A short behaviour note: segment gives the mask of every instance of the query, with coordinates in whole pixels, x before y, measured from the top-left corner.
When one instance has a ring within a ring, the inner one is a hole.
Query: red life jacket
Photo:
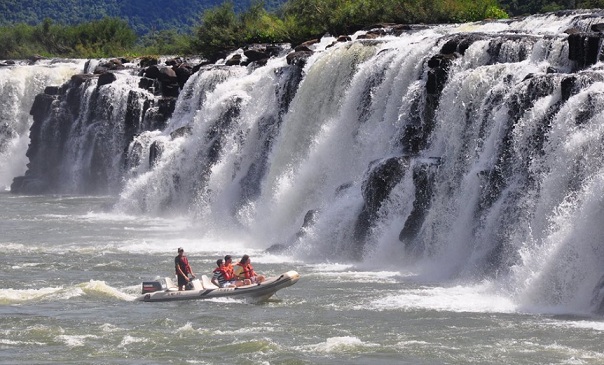
[[[240,261],[237,265],[243,268],[242,274],[243,273],[245,279],[250,279],[256,276],[256,274],[251,264],[242,265]]]
[[[185,276],[190,273],[191,273],[191,270],[187,257],[183,255],[184,256],[178,257],[180,256],[176,256],[175,261],[176,265],[179,266]],[[177,269],[175,274],[179,275],[179,273]]]
[[[230,264],[225,264],[222,269],[226,280],[230,281],[234,279],[235,279],[234,271],[232,265]]]

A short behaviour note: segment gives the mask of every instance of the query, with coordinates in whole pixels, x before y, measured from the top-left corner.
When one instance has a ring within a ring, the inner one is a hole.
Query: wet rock
[[[239,54],[235,54],[229,59],[224,63],[228,66],[234,66],[239,65],[241,64],[242,56]]]
[[[297,51],[299,52],[294,52],[287,55],[286,59],[288,64],[297,66],[301,68],[303,68],[306,63],[307,59],[314,53],[311,51]]]
[[[149,168],[153,168],[157,160],[161,157],[164,148],[160,141],[155,141],[151,144],[149,152]]]
[[[595,64],[601,59],[601,52],[600,52],[602,41],[604,34],[600,33],[573,33],[568,36],[569,52],[569,60],[575,61],[578,69],[582,69]]]
[[[106,85],[112,83],[117,80],[117,78],[115,74],[110,72],[107,72],[100,75],[98,80],[97,87],[102,87],[100,86]]]
[[[170,133],[170,135],[171,139],[175,139],[181,137],[187,136],[192,134],[192,128],[189,126],[184,126],[177,129]]]
[[[355,240],[359,243],[363,242],[370,228],[374,222],[382,205],[391,193],[393,188],[401,181],[409,165],[409,159],[404,156],[400,156],[372,162],[362,184],[362,193],[364,204],[355,224],[354,234]]]

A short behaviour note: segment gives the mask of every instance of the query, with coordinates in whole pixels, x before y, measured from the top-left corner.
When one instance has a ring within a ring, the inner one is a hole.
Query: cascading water
[[[597,12],[571,12],[504,21],[414,28],[401,34],[373,38],[360,31],[346,43],[327,36],[311,47],[315,52],[300,63],[284,57],[273,57],[264,65],[235,66],[217,65],[203,67],[188,80],[164,129],[154,129],[140,112],[133,140],[124,137],[123,119],[135,109],[123,102],[153,100],[133,82],[121,80],[99,88],[91,83],[81,95],[81,109],[67,136],[69,146],[60,163],[74,184],[62,184],[68,192],[121,191],[115,210],[128,214],[188,213],[205,235],[244,241],[250,247],[280,249],[307,260],[352,259],[367,267],[394,266],[411,271],[424,280],[475,282],[488,281],[494,289],[515,300],[521,308],[548,307],[565,311],[604,311],[604,252],[601,229],[604,183],[603,137],[604,75],[598,56],[586,54],[583,45],[600,35],[589,32],[593,24],[604,23],[604,15]],[[101,160],[103,176],[92,190],[79,171],[100,171],[92,162]],[[91,112],[103,97],[112,110]],[[140,92],[140,98],[127,97]]]
[[[29,112],[34,101],[35,96],[50,85],[61,85],[82,68],[84,61],[75,60],[58,62],[40,61],[36,65],[18,64],[0,67],[0,127],[0,189],[5,190],[10,186],[13,178],[25,172],[27,160],[25,156],[28,140],[28,132],[32,122]]]

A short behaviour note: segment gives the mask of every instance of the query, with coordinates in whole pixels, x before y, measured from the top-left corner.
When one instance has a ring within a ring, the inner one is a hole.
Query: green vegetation
[[[106,18],[73,26],[66,26],[55,24],[49,18],[36,26],[21,24],[11,27],[0,27],[0,58],[24,58],[32,55],[74,57],[94,57],[115,56],[127,54],[134,47],[136,40],[136,35],[125,21],[113,18]]]
[[[604,8],[604,0],[560,0],[556,1],[536,0],[500,0],[503,9],[511,15],[515,16],[549,12],[567,9],[585,9]]]
[[[500,8],[496,0],[289,0],[276,12],[267,12],[261,3],[257,3],[244,12],[237,14],[232,3],[227,2],[220,6],[204,12],[197,33],[196,49],[201,53],[211,58],[222,56],[228,51],[252,42],[286,42],[297,43],[329,33],[333,35],[349,34],[365,27],[380,23],[439,23],[472,21],[490,18],[506,18],[507,14]]]
[[[55,23],[67,25],[75,25],[108,17],[124,19],[140,37],[150,32],[172,29],[177,30],[182,33],[189,31],[191,27],[195,26],[201,13],[206,10],[221,4],[224,0],[82,0],[0,0],[0,26],[5,26],[23,23],[30,25],[36,25],[41,23],[47,18],[52,19]],[[253,0],[237,0],[235,10],[241,12],[248,8]],[[267,5],[278,7],[284,0],[271,0]]]
[[[350,34],[357,30],[380,23],[424,24],[472,21],[558,10],[562,9],[604,7],[604,0],[461,0],[269,0],[262,2],[255,0],[230,1],[214,0],[128,0],[2,0],[0,4],[0,59],[29,57],[36,54],[48,57],[96,57],[133,56],[145,54],[200,54],[211,59],[224,56],[227,52],[249,43],[265,43],[288,42],[296,44],[328,33],[334,35]]]

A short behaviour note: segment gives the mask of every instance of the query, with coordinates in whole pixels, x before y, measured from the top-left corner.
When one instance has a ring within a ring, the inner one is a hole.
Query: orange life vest
[[[235,279],[234,270],[232,264],[226,264],[223,266],[223,270],[225,277],[225,279],[229,281]]]
[[[256,276],[256,274],[251,264],[246,264],[244,265],[240,262],[236,265],[242,267],[242,271],[239,275],[243,274],[243,277],[238,277],[241,279],[250,279]]]

